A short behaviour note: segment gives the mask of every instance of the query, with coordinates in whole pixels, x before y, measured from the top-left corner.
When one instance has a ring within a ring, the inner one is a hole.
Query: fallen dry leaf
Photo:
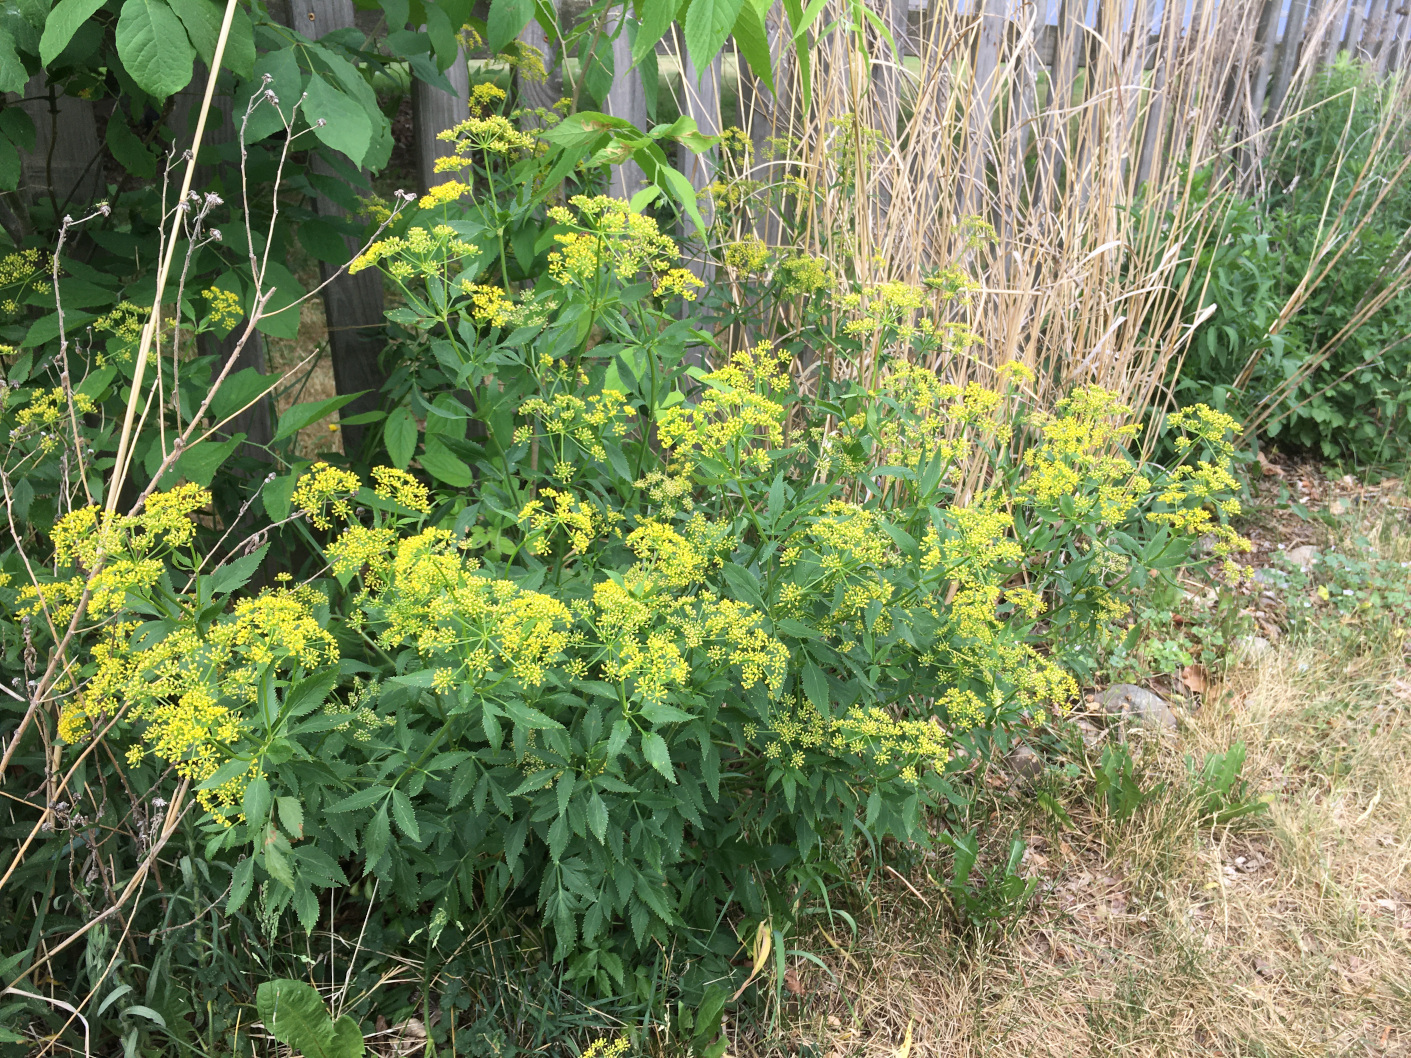
[[[1181,672],[1181,679],[1193,693],[1204,694],[1210,685],[1210,677],[1208,669],[1202,664],[1196,663],[1184,667]]]

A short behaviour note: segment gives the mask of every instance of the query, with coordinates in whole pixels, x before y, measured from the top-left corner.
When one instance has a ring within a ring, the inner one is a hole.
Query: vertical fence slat
[[[432,186],[450,178],[452,174],[436,174],[435,161],[454,153],[453,144],[437,139],[437,134],[464,121],[469,116],[469,75],[466,52],[463,47],[458,49],[455,60],[444,73],[454,92],[448,92],[417,79],[412,82],[413,125],[420,190],[424,193]]]
[[[335,387],[338,394],[363,393],[340,412],[349,417],[376,409],[385,375],[379,363],[384,322],[384,294],[380,270],[368,267],[355,275],[339,274],[325,287],[323,298]],[[290,26],[313,40],[333,31],[354,26],[353,0],[289,0]],[[366,426],[349,426],[342,429],[345,453],[360,447]],[[329,216],[343,216],[342,208],[322,195],[315,201],[318,213]],[[315,156],[314,170],[328,176],[334,173]],[[324,280],[328,280],[337,270],[325,263],[320,266]],[[355,240],[350,237],[344,239],[350,255],[359,248]]]
[[[48,197],[56,210],[55,220],[94,200],[102,188],[102,159],[92,101],[65,94],[58,86],[49,84],[42,72],[29,79],[20,106],[31,118],[36,131],[35,150],[22,154],[20,189],[32,202]]]
[[[1268,118],[1266,124],[1276,120],[1289,89],[1296,68],[1310,0],[1291,0],[1284,33],[1279,45],[1273,78],[1268,103]]]
[[[555,41],[550,41],[548,35],[535,17],[531,18],[518,38],[521,43],[536,50],[543,58],[545,76],[543,81],[519,74],[518,87],[521,106],[534,110],[549,110],[561,99],[563,86],[562,58]],[[546,4],[553,12],[556,22],[559,16],[559,5],[555,2]]]
[[[632,67],[631,42],[627,27],[622,24],[624,18],[632,17],[625,7],[615,7],[608,14],[605,32],[611,37],[614,77],[604,104],[606,112],[612,116],[626,119],[639,129],[647,128],[646,94],[640,69]],[[628,200],[645,186],[645,175],[637,163],[630,160],[612,167],[610,182],[610,195]]]

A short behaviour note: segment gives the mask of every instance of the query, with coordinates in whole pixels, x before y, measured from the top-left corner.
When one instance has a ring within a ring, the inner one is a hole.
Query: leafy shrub
[[[1270,439],[1330,456],[1375,463],[1398,459],[1411,439],[1411,343],[1411,300],[1400,265],[1405,231],[1411,224],[1411,197],[1401,169],[1407,146],[1404,122],[1387,119],[1388,109],[1400,106],[1397,87],[1379,80],[1370,68],[1344,58],[1321,74],[1304,109],[1281,130],[1271,152],[1267,192],[1251,200],[1219,187],[1209,171],[1193,187],[1218,224],[1188,266],[1196,273],[1186,310],[1211,313],[1198,329],[1173,382],[1182,401],[1204,401],[1246,418],[1258,412]],[[1268,333],[1292,298],[1299,307],[1285,325]]]
[[[478,281],[489,240],[446,213],[452,196],[432,205],[443,224],[407,223],[368,254],[404,292],[398,323],[424,337],[441,377],[458,386],[479,382],[473,398],[408,389],[426,479],[394,466],[361,475],[321,462],[298,477],[289,500],[319,561],[304,582],[246,590],[266,553],[258,543],[209,572],[194,541],[210,492],[193,484],[151,493],[126,517],[81,506],[54,522],[52,567],[18,592],[35,640],[64,625],[87,593],[82,660],[58,724],[70,744],[105,733],[134,789],[152,789],[171,769],[205,810],[206,857],[235,857],[228,913],[257,893],[266,919],[290,907],[308,930],[319,916],[318,892],[362,872],[407,909],[427,908],[431,943],[507,900],[535,902],[573,976],[610,991],[658,942],[721,958],[736,949],[714,926],[728,909],[758,920],[787,916],[809,895],[824,897],[857,839],[926,841],[925,814],[957,796],[952,777],[972,758],[1072,698],[1077,685],[1060,663],[1075,638],[1124,609],[1131,585],[1178,562],[1191,535],[1214,531],[1227,555],[1241,543],[1219,518],[1231,512],[1230,419],[1201,407],[1172,417],[1190,460],[1163,470],[1126,455],[1125,410],[1099,388],[1078,390],[1052,415],[1024,411],[1019,372],[999,391],[950,385],[900,355],[929,332],[844,298],[889,353],[874,389],[826,377],[816,392],[799,389],[768,342],[739,349],[713,371],[689,365],[686,343],[708,339],[673,317],[668,298],[695,288],[651,220],[610,199],[580,198],[551,214],[558,226],[544,280],[520,299]],[[1016,425],[1037,436],[1022,458],[1009,454]],[[924,307],[925,292],[896,292],[891,303]],[[39,406],[39,393],[23,391],[10,416]]]

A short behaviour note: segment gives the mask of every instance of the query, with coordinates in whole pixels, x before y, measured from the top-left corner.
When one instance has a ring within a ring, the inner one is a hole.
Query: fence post
[[[1272,87],[1268,102],[1268,122],[1276,119],[1284,102],[1298,63],[1300,47],[1309,6],[1310,0],[1291,0],[1283,38],[1279,46]]]
[[[228,426],[228,433],[246,433],[246,444],[241,446],[240,454],[264,462],[271,461],[271,455],[265,447],[273,438],[273,396],[267,396],[233,418]],[[179,147],[183,136],[194,134],[194,123],[208,75],[208,68],[198,59],[190,85],[173,99],[169,121]],[[203,144],[191,144],[193,150],[232,142],[236,137],[233,115],[233,101],[229,95],[219,94],[214,97],[205,129]],[[214,357],[223,366],[235,350],[246,324],[241,320],[223,339],[210,332],[199,335],[196,343],[201,355]],[[240,352],[232,370],[254,369],[262,374],[267,373],[267,360],[262,335],[256,330]],[[218,174],[213,164],[199,163],[196,171],[194,189],[203,190]],[[229,185],[221,182],[228,200],[233,199]]]
[[[562,96],[562,59],[559,39],[551,40],[536,18],[531,18],[518,38],[520,43],[536,50],[543,58],[545,79],[541,81],[525,77],[521,69],[518,82],[519,95],[522,106],[532,110],[551,110]],[[553,13],[556,26],[559,15],[559,9],[557,1],[545,0],[544,6]]]
[[[1143,129],[1142,140],[1135,185],[1139,187],[1150,180],[1153,168],[1164,134],[1168,70],[1175,60],[1176,43],[1181,31],[1180,20],[1181,6],[1165,3],[1163,7],[1161,28],[1158,34],[1157,53]],[[1268,0],[1276,4],[1280,0]]]
[[[985,208],[986,166],[989,150],[991,109],[1006,35],[1006,0],[980,0],[978,30],[974,54],[971,98],[969,104],[967,155],[960,193],[960,210],[962,215],[982,214]]]
[[[1373,57],[1380,30],[1380,25],[1389,0],[1373,0],[1363,25],[1361,39],[1350,43],[1349,50],[1353,56],[1368,59]]]
[[[1059,167],[1069,162],[1068,141],[1069,117],[1066,112],[1071,104],[1075,65],[1075,37],[1081,33],[1085,4],[1085,0],[1062,0],[1054,35],[1055,43],[1052,61],[1048,105],[1049,114],[1046,140],[1041,157],[1041,171],[1039,183],[1045,197],[1051,192],[1057,193]]]
[[[412,91],[413,125],[419,185],[422,193],[450,176],[439,178],[435,171],[436,160],[454,154],[453,144],[436,139],[438,133],[457,125],[469,116],[469,76],[466,52],[462,47],[457,49],[455,61],[444,73],[453,90],[449,92],[418,79],[413,80]]]
[[[22,197],[27,188],[32,202],[48,195],[55,212],[53,222],[57,226],[64,214],[91,203],[102,190],[102,147],[98,139],[92,101],[65,94],[59,86],[49,83],[42,70],[26,83],[20,106],[30,117],[35,128],[35,150],[22,154],[20,188]]]
[[[378,360],[383,347],[384,297],[380,270],[368,267],[355,275],[337,274],[325,289],[323,299],[336,392],[340,394],[363,393],[344,407],[340,413],[349,417],[377,409],[380,399],[380,389],[386,377]],[[289,0],[290,26],[313,40],[333,31],[354,26],[353,0]],[[344,452],[351,453],[361,446],[367,427],[349,426],[341,429]],[[318,214],[341,218],[344,210],[321,194],[314,202]],[[315,154],[313,163],[314,173],[333,176],[333,170]],[[339,270],[324,262],[320,267],[326,281]],[[358,248],[356,239],[344,237],[350,258]]]
[[[632,17],[629,8],[625,5],[612,8],[607,15],[605,34],[610,37],[614,76],[604,104],[606,112],[612,116],[626,119],[639,129],[645,129],[647,124],[646,96],[640,69],[632,66],[632,43],[625,20]],[[635,161],[629,160],[612,167],[610,182],[610,195],[629,200],[646,185],[645,174]]]

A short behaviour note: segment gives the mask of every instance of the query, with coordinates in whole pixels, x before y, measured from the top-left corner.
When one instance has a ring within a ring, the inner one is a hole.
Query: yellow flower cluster
[[[298,479],[292,497],[292,506],[307,515],[311,523],[318,528],[327,530],[332,528],[332,517],[349,523],[354,516],[351,500],[362,486],[361,479],[354,473],[320,462],[315,464]]]
[[[88,718],[128,707],[127,718],[142,724],[141,738],[148,752],[174,765],[179,775],[201,784],[230,758],[230,747],[240,742],[246,723],[239,706],[252,704],[267,674],[319,669],[338,661],[337,645],[314,614],[327,600],[309,587],[271,589],[237,603],[232,614],[202,630],[193,617],[155,644],[131,645],[137,622],[120,622],[110,627],[94,650],[96,671],[81,705],[72,707]],[[215,790],[197,790],[198,802],[224,822],[259,768],[252,763],[252,770]],[[74,717],[69,730],[76,731],[83,719]]]
[[[760,274],[766,271],[770,260],[770,250],[763,240],[756,235],[750,235],[744,239],[727,245],[724,252],[724,261],[727,267],[750,274]]]
[[[143,306],[124,300],[93,323],[94,330],[111,334],[118,344],[124,356],[138,343],[144,325],[151,313],[151,306]]]
[[[856,317],[844,324],[844,332],[855,337],[879,332],[883,327],[904,325],[915,311],[924,307],[927,301],[924,289],[907,283],[890,281],[865,287],[859,291],[844,295],[839,302],[845,312],[856,313]]]
[[[458,200],[471,192],[471,188],[466,184],[458,180],[453,179],[429,188],[428,192],[418,200],[418,208],[428,211]]]
[[[536,397],[524,402],[519,409],[520,414],[538,420],[540,432],[549,438],[553,454],[560,463],[568,461],[571,454],[564,443],[570,438],[595,461],[602,462],[607,456],[601,440],[621,438],[637,414],[621,391],[610,388],[585,398],[571,393],[557,393],[548,398]],[[526,443],[535,432],[533,426],[521,426],[516,435],[517,443]]]
[[[626,1037],[620,1037],[610,1042],[605,1036],[594,1041],[583,1053],[582,1058],[624,1058],[629,1048],[629,1042]]]
[[[771,451],[782,447],[784,423],[787,415],[782,396],[788,384],[786,369],[791,354],[776,351],[766,340],[752,348],[738,351],[725,366],[702,377],[705,388],[694,404],[679,404],[662,411],[658,417],[658,435],[661,445],[670,451],[674,461],[691,461],[696,453],[705,458],[719,460],[738,472],[749,469],[763,473],[771,464]]]
[[[140,513],[129,516],[113,514],[92,506],[74,510],[59,518],[51,532],[56,565],[76,568],[74,576],[46,583],[25,585],[20,592],[21,614],[35,615],[45,610],[56,625],[69,622],[85,590],[90,591],[89,613],[99,618],[115,614],[124,606],[128,591],[144,592],[158,582],[164,567],[155,553],[185,547],[192,541],[195,529],[191,516],[211,503],[210,492],[189,482],[166,493],[154,493]]]
[[[515,304],[507,298],[504,290],[496,286],[471,283],[463,280],[461,286],[462,292],[471,297],[471,315],[473,319],[497,327],[502,327],[510,321],[515,310]]]
[[[616,510],[586,505],[569,491],[546,487],[540,490],[540,495],[525,504],[519,513],[518,519],[521,524],[528,523],[531,531],[526,547],[531,554],[542,554],[548,550],[557,534],[562,533],[570,545],[570,554],[582,554],[587,552],[596,538],[605,536],[613,530],[622,517]]]
[[[374,481],[374,494],[380,499],[392,501],[421,514],[427,514],[431,511],[430,496],[426,486],[408,472],[387,466],[373,467],[372,474]]]
[[[549,218],[573,230],[554,235],[558,247],[549,254],[549,271],[552,278],[564,285],[593,287],[603,269],[609,269],[620,283],[631,283],[646,271],[656,293],[664,296],[677,295],[692,301],[703,282],[688,270],[676,266],[680,253],[674,240],[661,232],[654,219],[632,211],[627,202],[609,197],[576,195],[569,201],[577,212],[561,206],[549,209]]]
[[[413,643],[420,654],[476,684],[493,674],[510,674],[530,686],[543,682],[547,666],[562,653],[568,642],[569,610],[559,601],[541,593],[522,590],[512,582],[492,580],[479,574],[477,561],[462,554],[449,530],[429,529],[398,541],[387,565],[386,581],[371,602],[388,621],[379,638],[385,646]]]
[[[215,330],[222,333],[227,332],[237,324],[245,316],[240,297],[234,292],[222,288],[211,286],[201,293],[207,303],[208,321]]]
[[[1230,416],[1200,404],[1168,415],[1167,425],[1183,432],[1174,443],[1179,453],[1186,454],[1202,441],[1213,451],[1214,459],[1178,465],[1169,474],[1157,499],[1173,509],[1147,513],[1148,520],[1169,525],[1176,531],[1199,537],[1213,537],[1212,554],[1221,559],[1224,574],[1232,580],[1242,574],[1232,555],[1252,550],[1252,541],[1240,535],[1229,525],[1217,519],[1214,512],[1232,517],[1241,513],[1241,504],[1230,494],[1238,491],[1239,485],[1231,470],[1234,447],[1231,438],[1242,432],[1242,427]]]
[[[39,452],[47,454],[73,437],[65,431],[71,424],[71,418],[95,413],[97,407],[91,398],[81,393],[74,393],[71,404],[62,388],[56,387],[49,390],[36,390],[29,404],[18,409],[15,415],[16,426],[9,438],[11,442],[33,437],[39,440]]]
[[[812,256],[805,253],[799,253],[781,260],[779,267],[784,276],[783,291],[786,296],[810,295],[829,288],[833,285],[833,276],[826,258]]]
[[[1130,410],[1119,403],[1115,394],[1096,385],[1079,389],[1059,403],[1057,415],[1036,417],[1043,441],[1024,455],[1029,472],[1020,488],[1021,495],[1045,505],[1056,505],[1062,497],[1071,497],[1080,520],[1094,513],[1101,523],[1112,525],[1126,517],[1151,487],[1149,481],[1137,471],[1124,448],[1140,428],[1135,422],[1114,423],[1130,414]]]
[[[852,756],[864,758],[874,766],[893,769],[907,782],[917,783],[923,770],[943,771],[951,755],[945,731],[935,721],[899,718],[879,707],[852,706],[842,717],[831,717],[791,694],[783,698],[783,707],[772,719],[773,738],[766,744],[765,755],[797,770],[803,766],[810,752],[832,757]]]
[[[448,277],[454,264],[479,252],[476,246],[459,237],[453,228],[445,224],[428,229],[418,226],[410,228],[404,236],[392,236],[375,242],[349,264],[349,274],[354,274],[385,261],[384,271],[393,278],[404,283],[416,277],[437,277],[444,280]]]
[[[510,119],[502,115],[489,112],[490,108],[504,101],[506,93],[493,84],[481,83],[473,87],[469,101],[470,116],[455,126],[437,133],[437,140],[453,144],[453,154],[436,160],[434,168],[437,173],[462,171],[471,164],[473,152],[479,151],[491,154],[510,156],[533,151],[537,145],[533,136],[520,131]]]
[[[21,287],[38,279],[40,275],[40,259],[38,250],[31,248],[10,253],[0,258],[0,290],[11,287]],[[17,291],[0,299],[0,313],[7,315],[17,315],[20,310],[19,300],[22,291]]]

